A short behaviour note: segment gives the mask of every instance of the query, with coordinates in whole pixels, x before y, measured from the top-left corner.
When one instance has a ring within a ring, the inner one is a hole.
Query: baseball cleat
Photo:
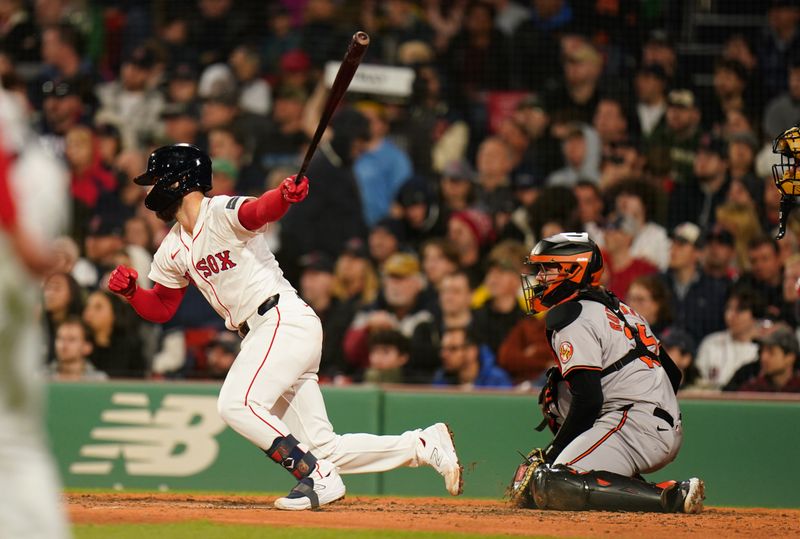
[[[705,484],[701,479],[695,478],[680,482],[679,488],[684,497],[682,509],[684,513],[691,514],[701,513],[704,508],[703,501],[705,498]]]
[[[463,489],[463,480],[462,476],[463,468],[460,464],[455,448],[452,433],[447,425],[443,423],[437,423],[423,430],[420,435],[417,453],[419,461],[433,467],[438,473],[444,477],[446,487],[449,493],[454,496],[461,494]]]
[[[343,498],[346,491],[345,485],[332,463],[324,460],[318,460],[316,470],[308,477],[301,479],[287,496],[278,499],[273,503],[276,508],[284,510],[300,510],[317,509],[324,505],[332,503]]]

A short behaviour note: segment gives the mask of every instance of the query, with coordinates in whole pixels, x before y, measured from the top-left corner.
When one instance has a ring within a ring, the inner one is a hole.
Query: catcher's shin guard
[[[536,504],[540,509],[573,510],[639,511],[644,512],[679,512],[683,499],[672,481],[666,488],[637,479],[605,471],[595,471],[580,473],[560,464],[558,465],[541,465],[535,469],[531,483],[531,492]]]
[[[308,476],[313,472],[317,465],[317,459],[309,452],[303,451],[299,446],[299,441],[290,434],[285,437],[280,437],[276,438],[272,445],[265,453],[274,461],[278,463],[298,479],[301,479]]]

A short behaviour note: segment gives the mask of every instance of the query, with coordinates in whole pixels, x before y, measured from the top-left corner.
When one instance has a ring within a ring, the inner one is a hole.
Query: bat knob
[[[362,31],[357,31],[354,36],[354,40],[361,45],[365,46],[369,45],[370,41],[370,37],[366,32]]]

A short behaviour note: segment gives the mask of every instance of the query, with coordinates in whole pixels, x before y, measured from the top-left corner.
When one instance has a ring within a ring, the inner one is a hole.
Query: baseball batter
[[[41,276],[51,269],[53,260],[49,242],[65,229],[69,210],[67,170],[37,144],[24,115],[24,108],[10,93],[0,89],[0,350],[0,505],[0,537],[20,539],[62,539],[70,536],[67,519],[61,503],[58,473],[48,446],[44,426],[44,389],[42,344],[43,338],[35,315],[40,298]]]
[[[241,349],[220,390],[218,411],[226,423],[299,479],[293,491],[274,502],[278,509],[297,510],[316,508],[342,498],[346,490],[339,474],[375,472],[428,463],[444,477],[447,490],[457,496],[462,490],[461,469],[449,429],[444,423],[394,436],[362,434],[336,435],[328,419],[317,378],[323,336],[319,319],[284,277],[264,237],[265,226],[281,217],[293,203],[301,202],[308,194],[308,178],[296,184],[293,178],[286,178],[278,188],[257,197],[204,196],[211,188],[211,159],[196,146],[177,144],[156,149],[150,156],[147,171],[133,181],[151,187],[144,204],[166,222],[177,220],[156,253],[149,276],[155,284],[151,291],[137,287],[135,270],[120,265],[110,276],[109,289],[124,296],[141,316],[153,322],[165,322],[174,315],[189,283],[197,287],[231,330],[237,330],[243,337]]]
[[[682,482],[670,481],[656,485],[641,480],[640,475],[661,469],[676,458],[682,442],[681,416],[675,393],[681,374],[659,345],[646,321],[632,309],[598,286],[603,267],[600,251],[586,234],[565,233],[544,239],[534,247],[527,262],[535,268],[531,275],[522,275],[523,287],[531,312],[545,312],[548,337],[558,363],[558,369],[552,369],[540,399],[546,419],[556,436],[544,450],[534,450],[518,472],[516,495],[528,504],[544,509],[577,510],[590,509],[697,513],[703,509],[704,483],[696,477]]]

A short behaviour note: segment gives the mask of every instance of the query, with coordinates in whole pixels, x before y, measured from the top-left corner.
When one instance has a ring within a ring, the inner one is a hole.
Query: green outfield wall
[[[116,382],[102,384],[54,383],[49,386],[47,425],[63,480],[67,488],[109,488],[126,489],[283,492],[295,484],[291,477],[265,457],[263,453],[225,426],[216,412],[217,384]],[[465,496],[500,498],[520,458],[518,453],[548,443],[549,436],[532,430],[540,418],[533,394],[416,390],[370,387],[323,388],[329,414],[338,433],[361,432],[392,434],[446,420],[455,434],[459,454],[465,469]],[[795,459],[800,443],[800,401],[682,400],[684,445],[678,460],[648,479],[659,480],[700,475],[707,481],[708,504],[777,507],[800,507],[800,470]],[[350,494],[446,495],[441,478],[428,467],[345,477]]]

